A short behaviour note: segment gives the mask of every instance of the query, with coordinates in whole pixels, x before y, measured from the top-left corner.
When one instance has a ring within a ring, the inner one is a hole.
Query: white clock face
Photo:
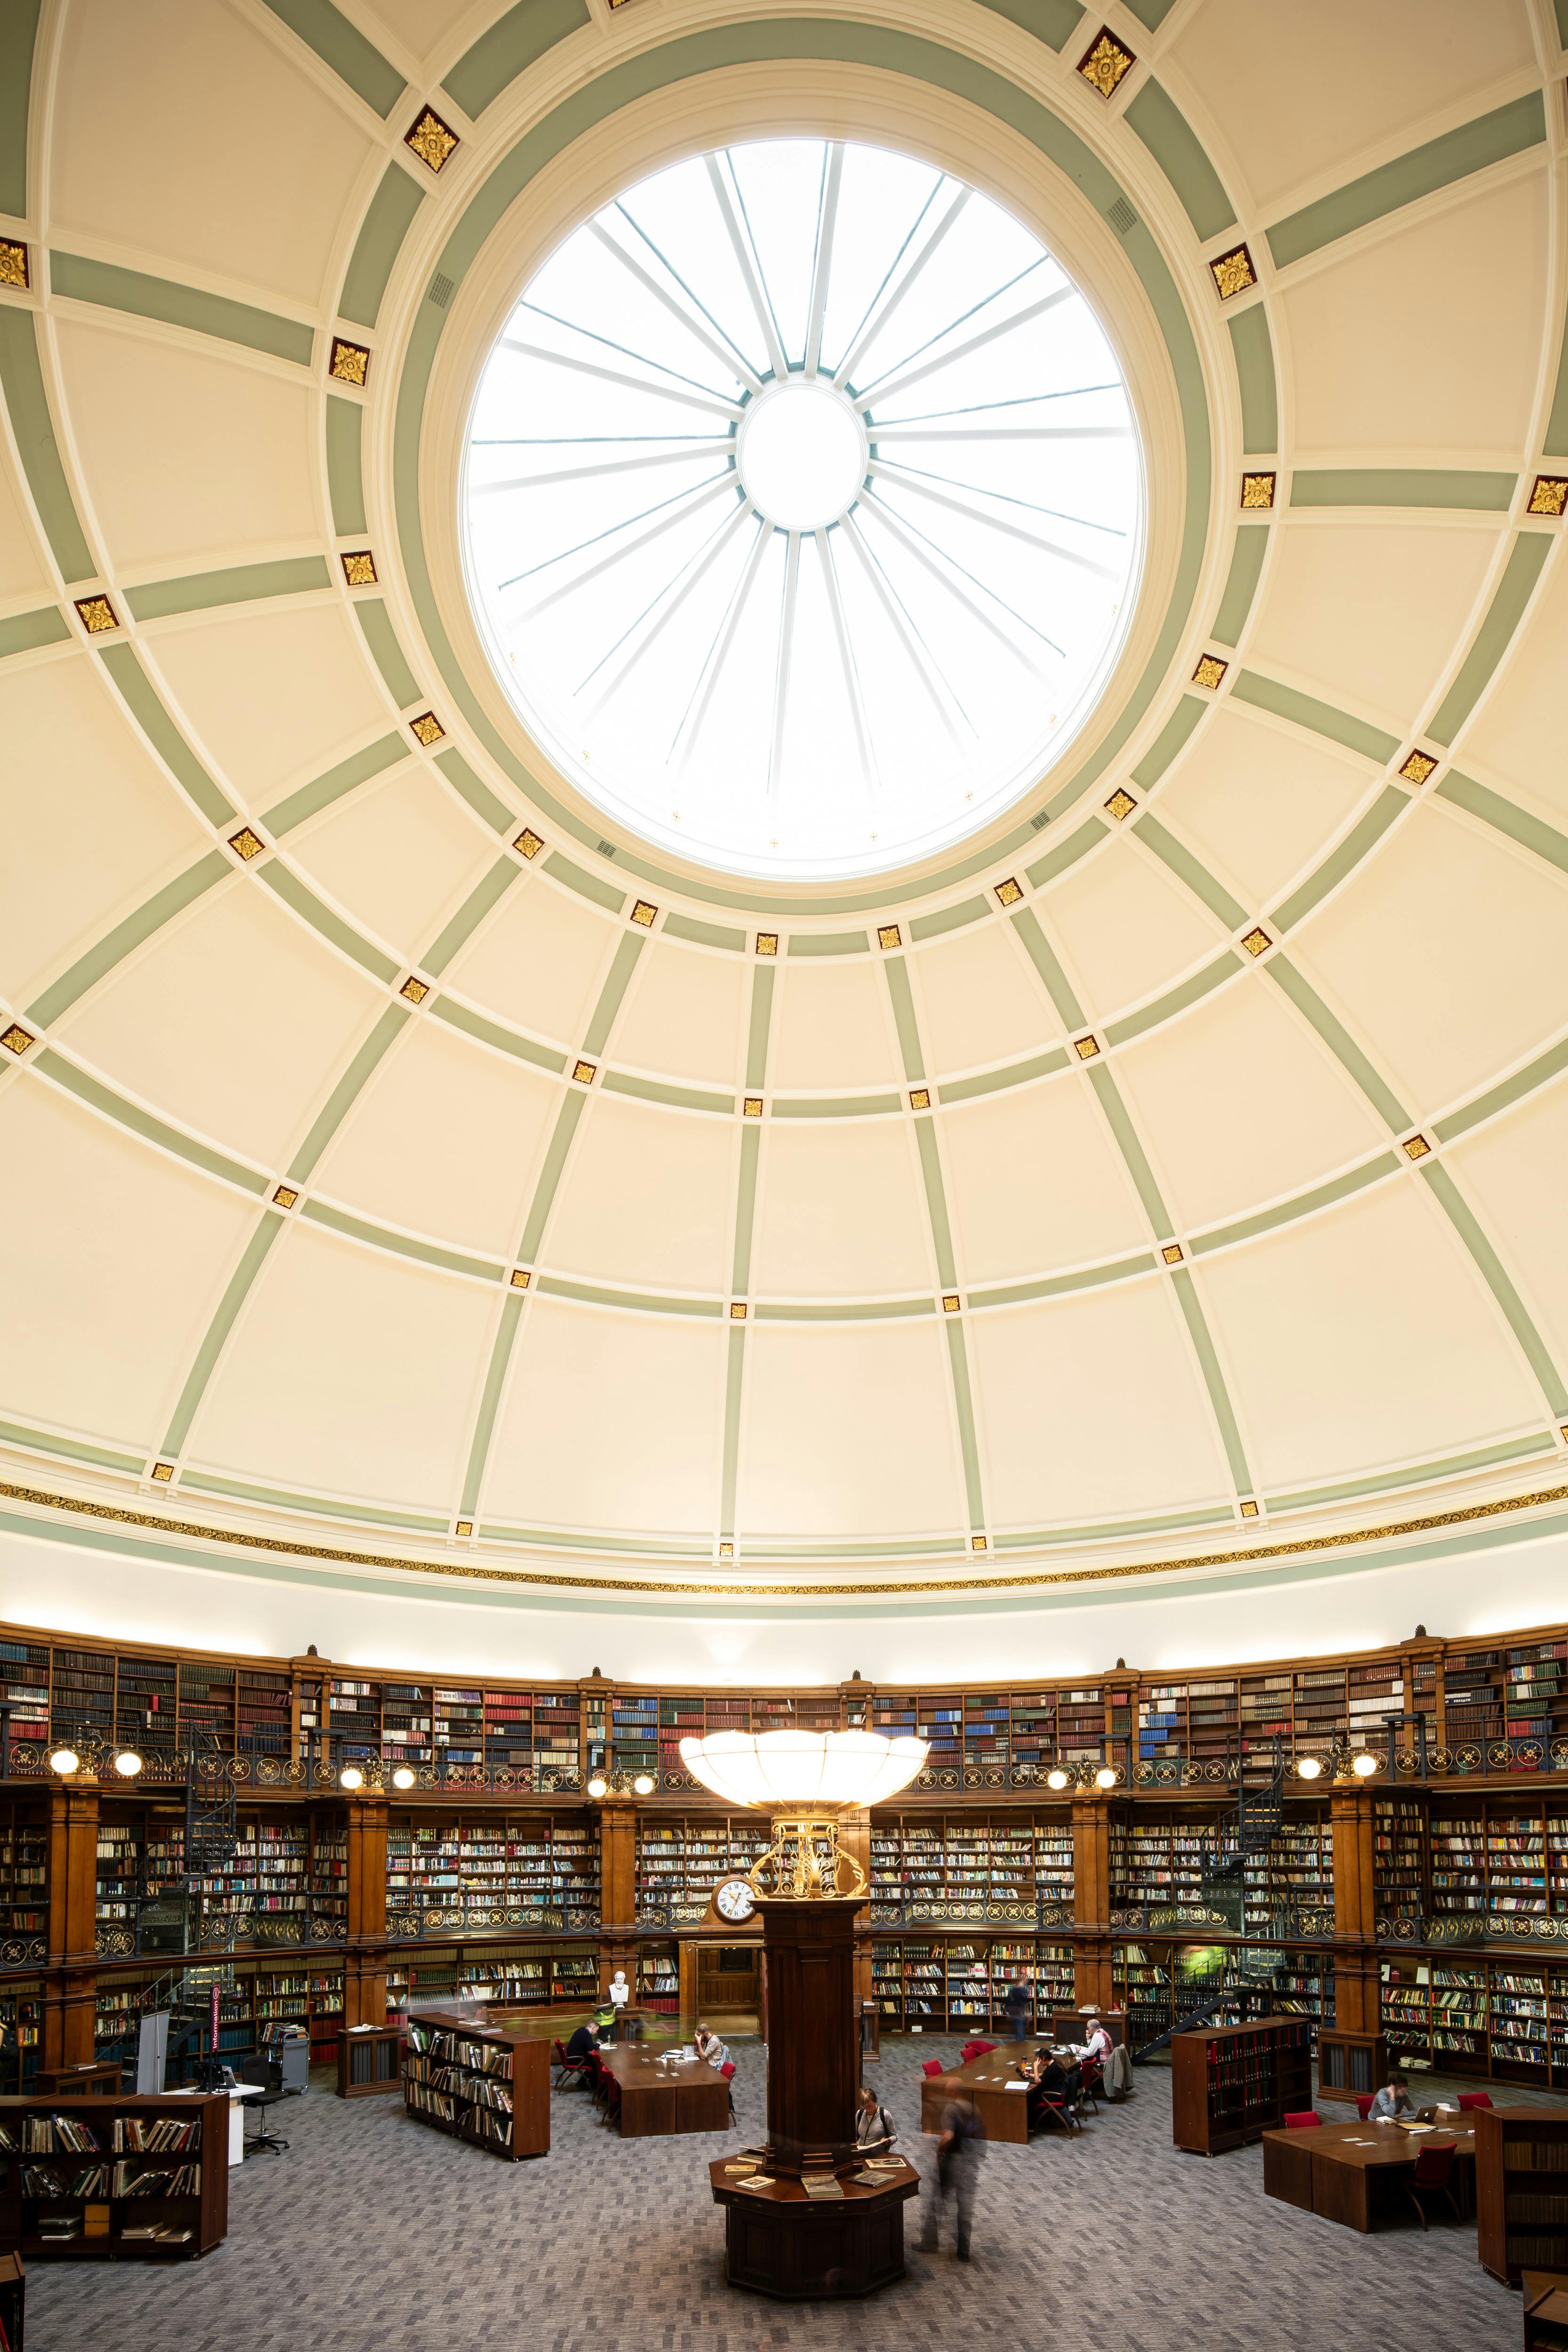
[[[751,1888],[743,1879],[731,1878],[722,1883],[716,1891],[715,1905],[722,1917],[732,1922],[740,1922],[751,1917],[755,1908],[755,1899]]]

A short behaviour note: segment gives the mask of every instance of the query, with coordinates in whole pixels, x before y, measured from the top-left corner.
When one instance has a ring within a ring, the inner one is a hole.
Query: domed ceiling
[[[1551,8],[1520,0],[1126,0],[1105,17],[1062,0],[778,12],[732,0],[46,0],[0,30],[0,684],[5,856],[0,870],[0,1429],[9,1493],[388,1559],[742,1591],[1108,1573],[1166,1557],[1250,1557],[1541,1494],[1562,1477],[1568,1412],[1568,879],[1564,58]],[[669,747],[705,704],[683,827]],[[768,454],[767,393],[792,403],[799,441]],[[661,369],[709,408],[658,406]]]

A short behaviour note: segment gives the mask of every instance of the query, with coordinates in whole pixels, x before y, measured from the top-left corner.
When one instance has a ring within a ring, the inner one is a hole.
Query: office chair
[[[1425,2195],[1438,2195],[1446,2200],[1456,2221],[1463,2220],[1454,2194],[1451,2179],[1457,2144],[1449,2142],[1442,2145],[1429,2144],[1419,2152],[1412,2176],[1405,2184],[1406,2193],[1416,2210],[1424,2231],[1429,2228],[1423,2200]]]
[[[732,2126],[736,2119],[732,2090],[732,2084],[736,2070],[735,2063],[731,2060],[727,2062],[718,2070],[725,2082],[728,2094],[728,2109],[730,2121]]]
[[[258,2055],[242,2060],[238,2077],[242,2083],[261,2086],[261,2098],[245,2102],[246,2106],[254,2106],[259,2110],[257,2131],[243,2140],[244,2156],[261,2151],[280,2152],[288,2150],[289,2142],[267,2129],[264,2112],[282,2099],[282,2068],[280,2061]]]

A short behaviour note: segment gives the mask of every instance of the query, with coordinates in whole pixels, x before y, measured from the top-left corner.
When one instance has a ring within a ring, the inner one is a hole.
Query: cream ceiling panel
[[[862,1324],[835,1328],[758,1324],[748,1335],[737,1515],[737,1536],[816,1537],[920,1534],[966,1524],[964,1489],[954,1429],[945,1333],[934,1321]]]
[[[729,1121],[596,1093],[586,1107],[541,1254],[552,1267],[599,1282],[714,1293],[727,1284],[731,1216],[734,1192],[734,1129]]]
[[[0,1413],[87,1433],[90,1439],[151,1451],[161,1439],[192,1359],[256,1213],[254,1204],[125,1134],[43,1083],[29,1079],[6,1088],[0,1105]]]
[[[983,923],[911,954],[909,961],[915,985],[931,1076],[1036,1054],[1061,1036],[1061,1025],[1008,931],[994,923]]]
[[[1327,983],[1357,1034],[1380,1053],[1408,1096],[1405,1107],[1420,1117],[1479,1086],[1568,1019],[1568,882],[1479,825],[1447,815],[1441,802],[1431,802],[1398,828],[1336,898],[1292,936],[1291,953]]]
[[[1568,566],[1560,559],[1549,567],[1540,596],[1464,747],[1461,766],[1480,765],[1550,814],[1560,825],[1568,824],[1568,759],[1564,758],[1563,667],[1568,639]]]
[[[19,1005],[28,1001],[47,971],[81,953],[171,875],[206,849],[210,839],[132,731],[96,661],[86,656],[6,670],[0,677],[0,829],[6,849],[0,860],[0,988]]]
[[[55,591],[35,540],[34,529],[5,449],[0,446],[0,597],[21,607],[53,600]]]
[[[1389,463],[1461,463],[1492,457],[1506,463],[1529,431],[1543,325],[1541,289],[1545,264],[1546,214],[1544,175],[1537,173],[1464,194],[1440,211],[1394,227],[1386,237],[1346,252],[1275,299],[1280,302],[1293,378],[1299,462],[1342,450],[1385,453]]]
[[[194,268],[221,281],[311,307],[324,295],[326,270],[351,190],[372,149],[351,108],[334,103],[290,57],[288,44],[265,37],[237,10],[176,0],[143,0],[129,12],[113,0],[74,0],[67,11],[52,124],[51,238],[68,245],[71,231],[145,251],[153,268]],[[244,103],[214,102],[225,91]]]
[[[939,1113],[950,1213],[962,1286],[966,1288],[1108,1258],[1148,1246],[1149,1232],[1128,1175],[1089,1087],[1068,1072],[1042,1084],[986,1097]]]
[[[1568,1366],[1568,1192],[1563,1176],[1568,1165],[1568,1083],[1562,1080],[1528,1097],[1500,1118],[1450,1145],[1446,1157],[1521,1285],[1547,1346],[1560,1367]]]
[[[737,1087],[742,1078],[751,974],[742,958],[722,954],[708,954],[656,937],[645,947],[615,1038],[614,1056],[616,1063],[669,1076]]]
[[[491,1444],[482,1506],[486,1517],[534,1526],[575,1526],[708,1537],[712,1531],[721,1458],[727,1333],[722,1324],[592,1308],[540,1297],[526,1307],[517,1342],[512,1372]]]
[[[382,26],[416,58],[438,58],[445,64],[456,47],[460,52],[461,42],[454,39],[454,28],[466,24],[471,38],[475,37],[487,18],[484,9],[476,10],[472,0],[375,0],[375,5],[361,7],[357,18],[372,39],[377,38],[377,26]]]
[[[253,813],[280,794],[282,788],[310,781],[373,735],[397,724],[374,682],[356,626],[341,604],[247,606],[152,633],[147,648],[191,725]]]
[[[366,978],[320,943],[255,880],[198,903],[188,918],[159,933],[147,950],[57,1024],[54,1035],[112,1082],[222,1145],[272,1165],[283,1159],[385,999]]]
[[[444,983],[508,1021],[571,1046],[580,1039],[622,929],[612,919],[580,898],[535,875],[506,895],[498,910],[447,968]]]
[[[972,1319],[969,1327],[990,1514],[994,1526],[1023,1528],[1191,1507],[1230,1496],[1226,1468],[1169,1282],[1162,1276]]]
[[[1043,897],[1039,909],[1064,954],[1089,1022],[1096,1023],[1171,982],[1214,951],[1226,935],[1218,923],[1180,883],[1130,842],[1119,841],[1073,869]]]
[[[752,1285],[760,1295],[784,1297],[863,1297],[931,1288],[934,1282],[929,1222],[912,1138],[906,1121],[886,1119],[770,1121],[763,1156],[752,1262]]]
[[[193,572],[241,561],[247,547],[269,554],[277,543],[312,539],[321,529],[311,474],[312,396],[309,385],[257,369],[216,343],[199,349],[142,336],[128,320],[115,329],[68,315],[58,319],[56,331],[66,404],[90,501],[111,563],[123,572],[155,569]]]
[[[444,1510],[458,1487],[498,1297],[496,1290],[359,1245],[295,1219],[272,1250],[258,1278],[194,1425],[189,1452],[208,1467],[293,1487]]]
[[[288,840],[290,861],[373,932],[394,946],[404,962],[414,963],[498,856],[495,839],[470,816],[426,765],[411,762],[356,791]]]
[[[510,1258],[517,1245],[543,1148],[552,1129],[561,1094],[553,1082],[524,1065],[487,1051],[434,1017],[411,1020],[359,1097],[317,1169],[311,1185],[361,1213],[458,1246]]]
[[[1408,732],[1463,633],[1496,549],[1493,530],[1364,521],[1288,528],[1248,650],[1248,660],[1287,675],[1323,698],[1371,709],[1398,732]]]
[[[899,1084],[902,1076],[881,971],[864,959],[786,960],[778,970],[767,1084],[781,1091],[826,1091]]]
[[[1288,1488],[1399,1461],[1427,1458],[1540,1423],[1542,1402],[1462,1245],[1417,1178],[1353,1199],[1331,1211],[1203,1262],[1195,1271],[1215,1340],[1234,1381],[1254,1475],[1265,1487]]]
[[[1340,1167],[1387,1146],[1388,1134],[1342,1071],[1261,975],[1224,989],[1177,1021],[1135,1044],[1117,1061],[1117,1076],[1151,1146],[1166,1200],[1180,1225],[1208,1224],[1312,1184]]]
[[[1479,10],[1461,0],[1382,0],[1370,11],[1358,0],[1315,0],[1309,10],[1291,0],[1201,0],[1176,32],[1172,47],[1241,161],[1257,203],[1272,215],[1308,182],[1336,186],[1367,167],[1363,150],[1376,146],[1375,162],[1416,142],[1424,117],[1441,110],[1465,107],[1497,79],[1534,64],[1527,6],[1511,0]]]
[[[1247,707],[1227,697],[1158,798],[1159,817],[1178,829],[1218,877],[1226,881],[1244,906],[1259,909],[1317,859],[1369,788],[1365,769],[1322,740],[1249,718]]]

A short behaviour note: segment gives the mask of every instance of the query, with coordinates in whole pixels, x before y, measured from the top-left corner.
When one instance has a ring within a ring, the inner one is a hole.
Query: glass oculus
[[[876,872],[941,849],[972,833],[1037,782],[1089,715],[1118,652],[1135,596],[1144,544],[1142,453],[1121,369],[1091,307],[1044,242],[985,195],[924,161],[868,145],[784,138],[695,156],[636,183],[571,234],[530,278],[485,363],[468,422],[460,499],[466,583],[496,675],[532,737],[595,806],[662,848],[734,873],[805,880]]]

